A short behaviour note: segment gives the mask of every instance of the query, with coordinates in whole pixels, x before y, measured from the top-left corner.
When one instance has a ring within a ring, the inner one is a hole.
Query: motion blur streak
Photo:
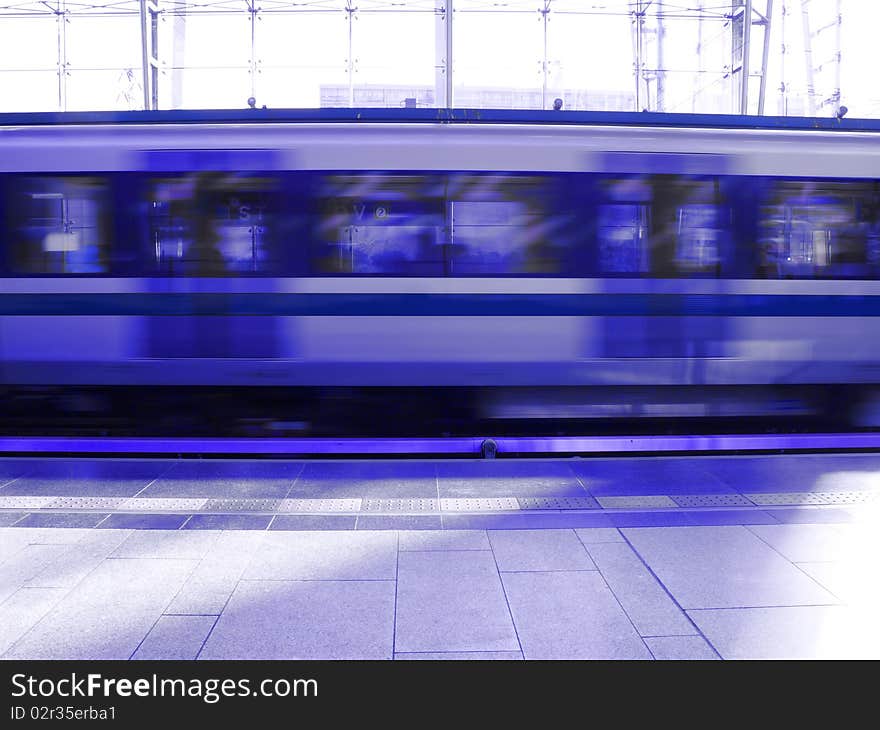
[[[0,431],[8,435],[370,435],[425,436],[531,435],[874,428],[878,423],[880,340],[869,336],[880,313],[880,129],[841,129],[703,128],[601,124],[258,122],[177,124],[173,112],[151,124],[0,125],[0,379],[4,408]]]

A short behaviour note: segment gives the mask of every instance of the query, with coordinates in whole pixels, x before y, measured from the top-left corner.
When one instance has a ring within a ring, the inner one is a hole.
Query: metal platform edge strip
[[[634,436],[496,437],[406,438],[241,438],[230,437],[210,438],[113,437],[0,437],[0,454],[180,454],[305,456],[310,455],[480,455],[485,440],[490,439],[497,445],[497,454],[608,453],[640,453],[843,449],[880,449],[880,432],[872,433],[822,433],[810,434]]]

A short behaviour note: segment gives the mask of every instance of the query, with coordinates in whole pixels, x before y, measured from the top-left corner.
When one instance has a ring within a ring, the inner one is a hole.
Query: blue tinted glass
[[[95,274],[107,271],[111,222],[106,179],[98,178],[25,177],[19,181],[10,207],[12,222],[10,240],[10,263],[12,270],[18,273],[45,274]]]
[[[600,271],[608,273],[635,273],[647,270],[648,266],[646,243],[647,206],[639,204],[612,204],[600,205],[598,216],[598,242]]]
[[[151,244],[156,267],[160,272],[206,276],[262,272],[270,269],[269,235],[274,213],[273,193],[276,182],[272,179],[220,173],[198,173],[153,182],[150,197]]]
[[[573,245],[570,229],[571,210],[560,210],[555,198],[558,191],[552,178],[547,176],[458,174],[450,176],[447,195],[450,202],[450,273],[454,275],[478,275],[565,274],[566,250]]]
[[[318,251],[312,266],[320,273],[343,273],[385,275],[443,275],[443,203],[427,178],[413,176],[366,174],[358,176],[329,176],[319,192],[319,214],[316,224]]]
[[[808,276],[868,278],[872,276],[873,267],[880,262],[880,230],[877,218],[878,198],[874,183],[861,181],[774,180],[759,212],[759,245],[764,273],[769,276]]]

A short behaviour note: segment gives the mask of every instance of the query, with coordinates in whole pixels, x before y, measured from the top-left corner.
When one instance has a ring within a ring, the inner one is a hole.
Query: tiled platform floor
[[[400,514],[126,514],[93,508],[0,510],[0,546],[0,658],[172,658],[589,659],[880,658],[880,570],[880,503],[869,499],[803,506],[745,503],[731,496],[880,491],[880,455],[848,455],[497,462],[408,462],[397,472],[390,463],[164,462],[74,462],[0,461],[0,497],[205,499],[406,499],[579,497],[596,499],[596,508],[555,512]],[[715,495],[716,506],[674,506],[665,500],[613,501],[625,497],[664,497],[678,505],[696,495]],[[181,529],[181,519],[201,521],[200,529]],[[283,529],[265,529],[279,520],[294,521]]]

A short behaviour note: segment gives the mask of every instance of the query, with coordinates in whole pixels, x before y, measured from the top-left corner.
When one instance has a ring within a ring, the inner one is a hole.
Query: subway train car
[[[300,433],[457,433],[533,429],[539,432],[679,427],[707,419],[727,427],[822,422],[872,428],[880,366],[880,126],[858,120],[794,120],[625,114],[442,112],[248,112],[10,115],[0,118],[0,386],[4,411],[0,431],[96,428],[97,432]]]

